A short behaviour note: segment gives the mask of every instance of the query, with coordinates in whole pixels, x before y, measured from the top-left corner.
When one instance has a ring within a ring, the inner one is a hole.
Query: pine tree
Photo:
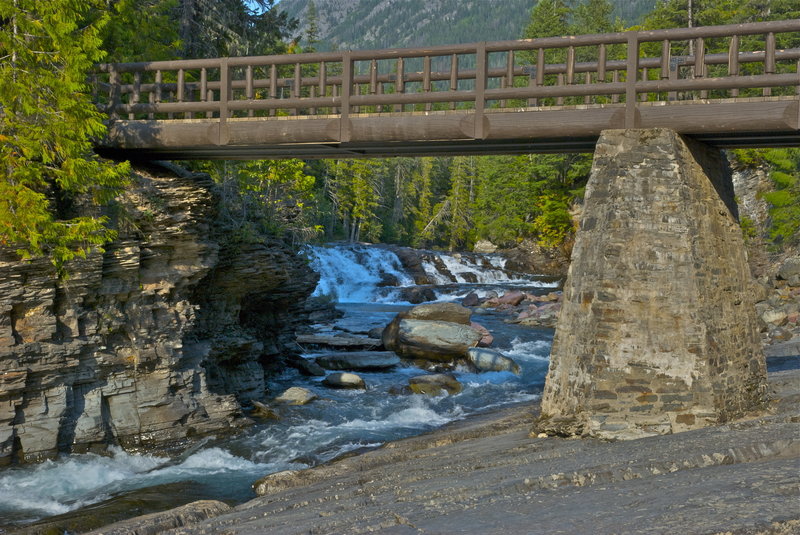
[[[196,58],[226,56],[256,55],[279,52],[285,49],[284,41],[291,37],[291,33],[297,28],[298,20],[289,18],[287,14],[276,9],[274,0],[179,0],[177,23],[182,44],[182,57],[187,58]]]
[[[319,40],[319,26],[317,9],[313,0],[309,0],[305,15],[306,19],[305,41],[306,45],[306,51],[311,52],[316,51]]]
[[[99,159],[93,154],[91,139],[105,134],[102,118],[85,93],[87,73],[94,63],[102,59],[100,31],[109,18],[103,11],[104,0],[47,0],[0,0],[0,54],[4,59],[0,66],[0,160],[3,174],[0,183],[0,243],[13,246],[23,258],[47,253],[58,267],[76,256],[85,256],[90,249],[113,238],[115,233],[105,226],[106,218],[99,216],[71,217],[71,202],[79,196],[100,204],[110,201],[118,192],[129,172],[128,165],[116,165]]]
[[[109,0],[109,21],[102,29],[103,48],[107,53],[106,62],[128,62],[165,60],[177,58],[180,47],[180,39],[174,17],[178,4],[178,0]]]

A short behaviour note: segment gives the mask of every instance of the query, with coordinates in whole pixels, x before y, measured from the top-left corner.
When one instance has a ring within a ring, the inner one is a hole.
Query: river
[[[406,384],[409,377],[427,372],[415,367],[400,367],[385,373],[359,373],[369,386],[366,391],[325,389],[319,377],[306,377],[289,368],[271,381],[269,393],[276,395],[291,386],[301,386],[316,392],[321,399],[304,406],[280,407],[280,421],[259,423],[234,438],[204,440],[178,458],[131,454],[113,448],[108,456],[90,454],[68,455],[38,464],[0,470],[0,527],[25,524],[56,515],[90,511],[114,521],[112,511],[122,508],[139,514],[204,498],[240,503],[254,497],[250,484],[268,473],[317,465],[354,450],[377,447],[389,441],[418,434],[487,409],[538,399],[544,382],[553,331],[504,323],[507,317],[482,310],[472,316],[494,335],[493,348],[512,358],[522,368],[519,376],[506,372],[473,373],[461,368],[454,373],[464,387],[460,394],[433,397],[389,395],[390,386]],[[385,248],[356,245],[311,246],[305,251],[321,278],[314,295],[333,298],[344,315],[331,325],[315,325],[316,333],[365,335],[371,328],[384,326],[400,311],[411,305],[402,298],[414,284],[395,254]],[[507,273],[501,256],[455,255],[429,252],[422,264],[438,301],[459,301],[471,291],[481,296],[514,288],[541,295],[552,291],[557,284],[541,277]],[[303,356],[313,358],[317,353],[310,351]]]

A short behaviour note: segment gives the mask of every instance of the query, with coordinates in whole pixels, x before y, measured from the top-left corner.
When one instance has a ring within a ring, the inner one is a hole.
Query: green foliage
[[[258,160],[242,162],[204,162],[198,165],[198,169],[209,173],[220,187],[222,193],[221,216],[233,230],[233,235],[242,242],[258,241],[264,234],[273,236],[288,237],[295,241],[307,241],[313,238],[322,230],[320,226],[312,224],[315,178],[305,172],[305,164],[298,159],[285,160]]]
[[[795,0],[693,0],[693,9],[692,26],[698,26],[755,22],[771,20],[784,20],[800,17],[800,4]],[[660,0],[650,14],[645,17],[644,26],[649,29],[684,27],[689,26],[688,11],[688,0]]]
[[[23,258],[47,253],[58,268],[73,257],[84,257],[92,248],[113,239],[115,233],[106,227],[104,217],[70,217],[70,205],[78,197],[99,205],[111,201],[125,182],[130,167],[102,161],[92,154],[91,139],[104,134],[102,119],[84,92],[87,73],[93,64],[102,59],[100,31],[108,20],[107,15],[94,16],[90,23],[85,23],[93,9],[100,11],[104,4],[102,0],[81,1],[69,0],[0,0],[0,18],[5,22],[0,29],[0,49],[4,58],[0,66],[0,142],[0,163],[3,175],[0,184],[0,243],[13,246]]]
[[[769,218],[767,231],[769,235],[770,245],[777,248],[800,243],[800,148],[778,148],[774,149],[740,149],[732,151],[732,164],[737,169],[766,169],[773,184],[774,190],[760,194],[769,205]],[[753,238],[759,233],[753,222],[743,217],[740,223],[746,238]]]
[[[108,22],[102,29],[100,34],[103,40],[103,47],[107,52],[106,62],[120,62],[153,61],[175,59],[181,46],[178,27],[173,18],[179,7],[179,0],[112,0],[110,4],[110,16]]]
[[[800,149],[774,149],[764,150],[763,157],[771,169],[770,177],[774,184],[775,190],[764,195],[764,199],[770,204],[770,237],[777,246],[800,244]]]

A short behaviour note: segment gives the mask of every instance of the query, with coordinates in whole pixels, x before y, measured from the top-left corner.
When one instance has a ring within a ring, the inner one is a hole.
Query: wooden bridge
[[[93,86],[96,103],[110,116],[109,134],[97,147],[103,155],[139,159],[235,159],[297,157],[345,158],[371,156],[591,151],[603,129],[666,127],[721,147],[800,145],[800,48],[779,48],[779,42],[800,43],[800,19],[749,24],[617,33],[407,49],[337,52],[99,65]]]

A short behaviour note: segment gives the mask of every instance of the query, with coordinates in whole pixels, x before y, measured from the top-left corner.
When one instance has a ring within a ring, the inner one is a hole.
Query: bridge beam
[[[604,130],[597,146],[555,336],[537,429],[552,434],[576,434],[621,439],[683,431],[730,420],[764,405],[767,375],[750,286],[752,282],[736,211],[729,169],[719,150],[685,138],[668,129]]]

